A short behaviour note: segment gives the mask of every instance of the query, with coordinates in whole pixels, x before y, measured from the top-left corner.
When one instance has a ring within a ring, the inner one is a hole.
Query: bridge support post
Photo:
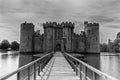
[[[20,72],[18,72],[17,75],[17,80],[20,80]]]
[[[28,80],[30,80],[30,67],[28,67]]]
[[[75,72],[76,70],[76,75],[78,75],[78,64],[76,60],[75,64],[76,66],[75,70],[76,68]]]
[[[81,75],[81,64],[79,62],[79,74],[80,80],[82,80]]]
[[[87,80],[87,67],[85,65],[83,68],[84,72],[83,70],[84,76],[84,80]]]
[[[36,64],[34,64],[34,80],[36,80]]]
[[[95,80],[95,72],[93,72],[92,76],[92,80]]]

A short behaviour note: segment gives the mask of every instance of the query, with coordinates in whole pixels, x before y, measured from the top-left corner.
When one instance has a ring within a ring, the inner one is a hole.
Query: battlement
[[[99,23],[90,23],[87,21],[84,22],[85,27],[99,27]]]
[[[21,26],[27,26],[25,25],[30,26],[34,26],[34,24],[33,23],[29,23],[25,22],[26,23],[22,23]]]
[[[32,23],[28,23],[26,22],[21,24],[21,28],[27,30],[33,29],[34,31],[34,24]]]
[[[80,36],[83,37],[85,36],[85,32],[83,31],[81,31]]]
[[[43,23],[43,27],[45,28],[49,27],[53,28],[54,27],[71,27],[72,28],[73,27],[74,29],[75,24],[71,22],[64,22],[60,23],[54,22],[45,22],[47,23]]]

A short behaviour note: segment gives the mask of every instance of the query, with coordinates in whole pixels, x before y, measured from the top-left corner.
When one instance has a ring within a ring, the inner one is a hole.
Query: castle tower
[[[65,38],[65,43],[66,41],[65,46],[65,48],[67,52],[71,52],[72,50],[72,41],[73,35],[74,23],[69,22],[69,24],[67,21],[66,23],[62,23],[63,25],[63,38]]]
[[[100,49],[99,40],[99,24],[97,23],[92,23],[84,22],[84,27],[85,35],[85,39],[86,43],[85,41],[86,48],[86,52],[91,53],[100,53]]]
[[[32,52],[33,50],[33,45],[32,47],[33,41],[34,27],[35,26],[31,23],[25,23],[27,22],[21,24],[20,40],[20,52]]]
[[[54,47],[53,41],[54,43],[53,39],[54,41],[53,36],[54,38],[54,33],[53,29],[54,31],[53,27],[53,23],[51,22],[47,23],[49,22],[47,22],[43,24],[44,30],[44,51],[45,51],[49,52],[54,50],[53,47],[54,49],[53,45]]]

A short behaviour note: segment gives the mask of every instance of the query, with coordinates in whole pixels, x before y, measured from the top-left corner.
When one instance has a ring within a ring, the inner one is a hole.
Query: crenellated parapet
[[[20,34],[21,32],[20,37],[20,52],[33,52],[33,41],[34,29],[34,25],[32,23],[28,23],[26,22],[21,24],[21,29]]]
[[[86,21],[85,20],[84,25],[85,37],[86,51],[86,52],[93,53],[100,53],[99,40],[99,24],[97,23],[90,23]]]
[[[67,27],[74,28],[75,24],[71,22],[64,22],[66,23],[62,23],[63,27]]]
[[[74,28],[75,24],[71,22],[63,22],[59,23],[55,22],[45,22],[47,23],[43,23],[43,27],[45,28],[52,27],[50,28],[60,27],[64,27],[62,28],[66,27],[70,28]]]
[[[43,23],[43,27],[45,28],[52,27],[50,28],[57,26],[58,25],[57,22],[45,22],[47,23]]]
[[[85,21],[84,24],[85,27],[94,28],[98,28],[99,27],[99,23],[90,23],[87,21]]]
[[[36,26],[32,23],[30,23],[24,22],[26,23],[22,23],[21,26],[22,27],[24,27],[24,29],[29,29],[31,27],[35,28],[33,27]]]

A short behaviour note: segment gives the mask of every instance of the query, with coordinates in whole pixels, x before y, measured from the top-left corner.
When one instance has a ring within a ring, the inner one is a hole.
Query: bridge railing
[[[6,80],[10,79],[11,80],[10,78],[15,75],[17,76],[17,79],[13,79],[16,80],[36,80],[36,76],[40,74],[40,71],[44,71],[43,70],[46,65],[50,60],[53,56],[54,52],[52,52],[50,53],[45,55],[37,59],[36,60],[29,63],[23,66],[12,72],[1,77],[0,76],[0,80]],[[41,76],[40,76],[41,78],[43,77]]]
[[[119,80],[113,77],[108,75],[109,74],[104,73],[101,71],[95,68],[80,60],[76,58],[69,54],[65,53],[64,54],[64,55],[67,60],[70,64],[76,73],[77,76],[79,76],[80,80]]]

